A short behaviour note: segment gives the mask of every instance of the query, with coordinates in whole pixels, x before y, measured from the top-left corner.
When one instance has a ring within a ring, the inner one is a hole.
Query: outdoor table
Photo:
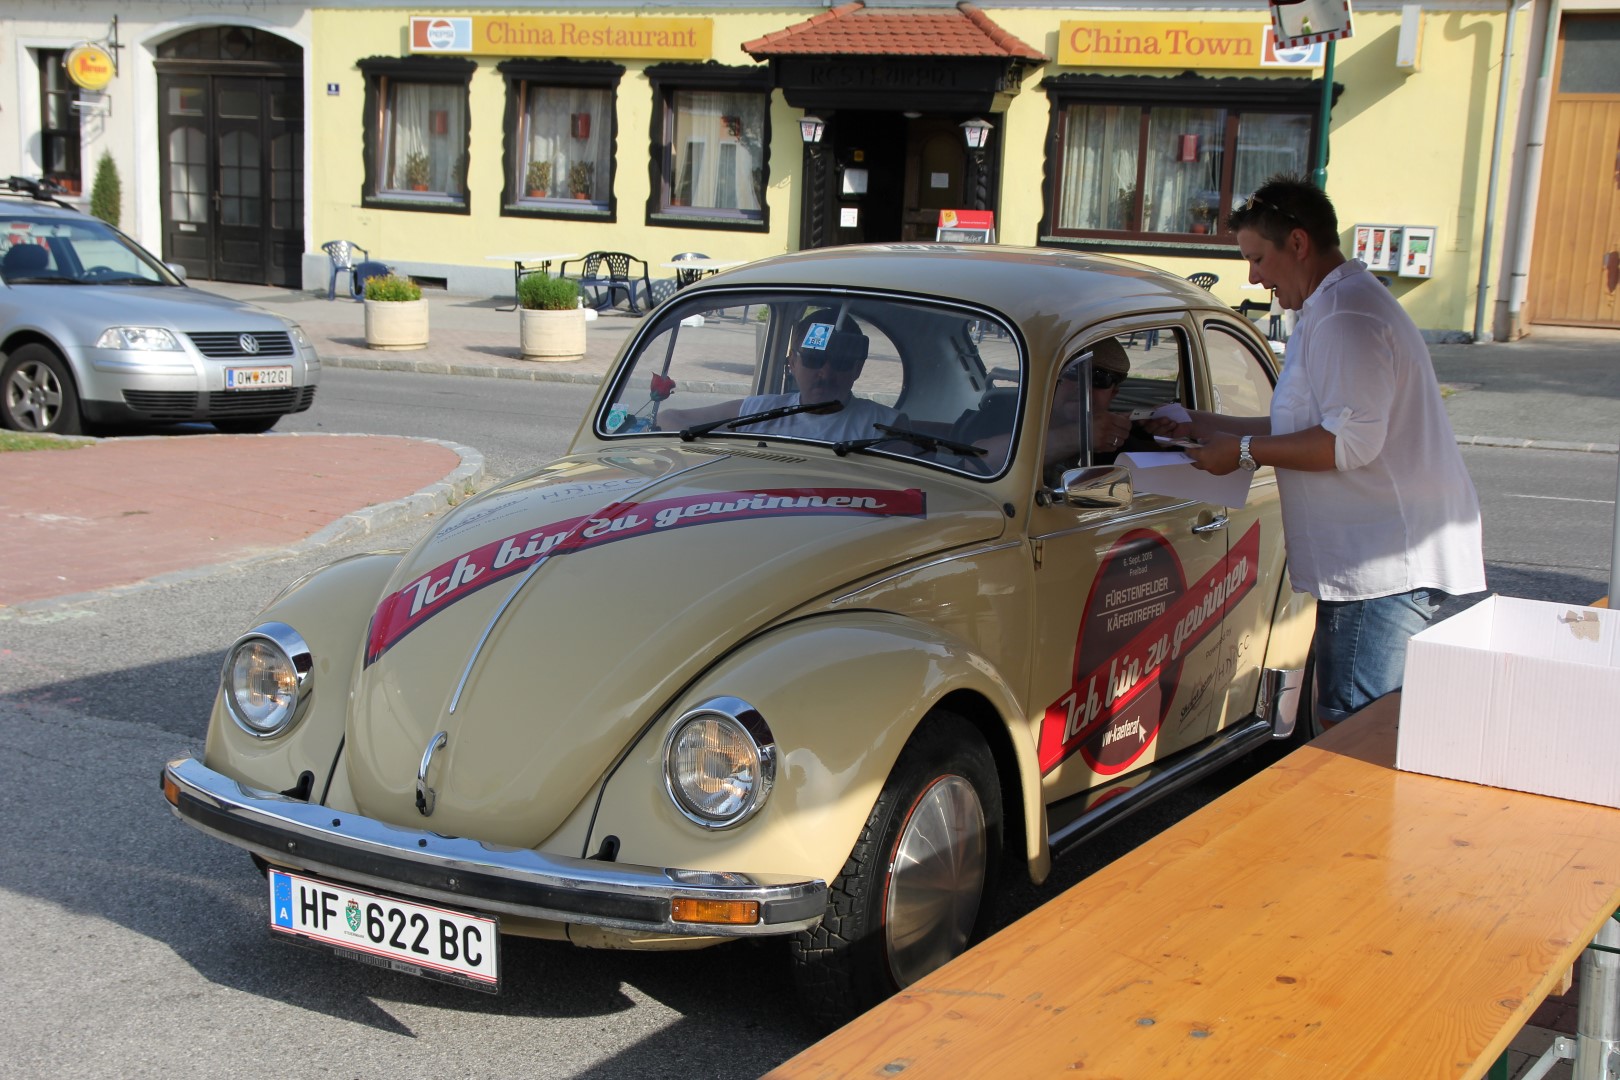
[[[1399,693],[1387,696],[780,1066],[769,1077],[854,1076],[956,1077],[973,1075],[1244,1078],[1483,1077],[1545,998],[1562,990],[1566,973],[1620,906],[1620,810],[1395,770]],[[1582,980],[1582,999],[1614,990]]]
[[[712,275],[726,269],[745,264],[749,260],[724,260],[708,258],[689,258],[660,263],[660,267],[684,271],[691,275],[689,279],[685,274],[677,274],[677,280],[680,285],[688,284],[705,274]]]
[[[517,292],[521,279],[525,274],[537,272],[549,273],[552,261],[578,258],[578,252],[527,252],[516,253],[496,254],[485,256],[488,261],[509,262],[513,263],[514,283],[514,304],[512,309],[501,308],[500,310],[515,310],[518,306]]]

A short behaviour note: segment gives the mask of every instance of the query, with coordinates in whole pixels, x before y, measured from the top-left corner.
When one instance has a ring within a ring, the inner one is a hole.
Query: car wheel
[[[211,422],[218,432],[226,434],[258,434],[270,431],[280,419],[280,415],[267,416],[241,417],[216,419]]]
[[[1317,692],[1315,677],[1314,645],[1309,652],[1303,671],[1299,701],[1293,734],[1288,738],[1288,745],[1292,747],[1302,746],[1320,736],[1325,730],[1318,717],[1316,708]]]
[[[29,344],[20,347],[11,353],[0,371],[0,425],[13,430],[32,433],[77,434],[83,430],[76,387],[65,363],[55,351],[45,345]]]
[[[830,886],[828,907],[819,926],[796,934],[790,941],[794,977],[802,1002],[813,1019],[829,1027],[845,1022],[962,953],[988,926],[995,874],[1000,865],[1003,829],[1000,785],[992,755],[976,728],[957,715],[937,710],[929,715],[899,756],[840,875]]]

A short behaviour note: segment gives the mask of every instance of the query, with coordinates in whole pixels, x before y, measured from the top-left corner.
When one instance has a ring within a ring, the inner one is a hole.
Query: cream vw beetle
[[[291,584],[229,650],[202,760],[173,761],[164,772],[164,792],[182,821],[251,852],[267,875],[271,930],[371,962],[489,990],[500,985],[500,934],[536,935],[595,947],[684,948],[762,934],[785,939],[808,1010],[829,1023],[859,1011],[961,952],[984,926],[997,874],[1014,867],[1040,880],[1052,857],[1160,793],[1270,738],[1290,734],[1309,643],[1310,608],[1287,586],[1274,476],[1261,468],[1240,507],[1134,490],[1130,470],[1087,451],[1094,407],[1126,412],[1170,404],[1251,414],[1267,412],[1274,371],[1266,341],[1206,291],[1133,263],[1034,249],[894,245],[807,252],[763,261],[677,292],[636,330],[565,456],[449,512],[413,550],[353,557]],[[1129,378],[1092,395],[1091,353],[1111,337],[1131,360]]]

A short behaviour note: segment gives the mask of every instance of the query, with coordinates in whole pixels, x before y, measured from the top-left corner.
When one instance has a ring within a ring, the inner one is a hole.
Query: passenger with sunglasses
[[[1131,370],[1127,352],[1115,337],[1103,338],[1064,365],[1054,392],[1043,460],[1043,471],[1048,483],[1054,484],[1063,470],[1085,464],[1111,464],[1120,452],[1160,448],[1144,433],[1133,438],[1133,425],[1127,414],[1110,411],[1119,387]],[[1008,432],[977,441],[975,445],[985,448],[988,461],[1003,460],[1012,435]],[[1081,427],[1087,392],[1090,397],[1090,460],[1081,461]],[[1089,388],[1083,385],[1089,362]]]
[[[1276,469],[1291,582],[1318,599],[1314,646],[1318,724],[1330,726],[1403,683],[1406,641],[1431,621],[1448,594],[1474,593],[1485,588],[1477,494],[1462,462],[1422,334],[1392,294],[1360,263],[1342,254],[1336,212],[1325,194],[1298,176],[1269,179],[1228,221],[1255,283],[1274,290],[1283,307],[1301,311],[1267,416],[1247,418],[1195,411],[1190,424],[1149,423],[1160,434],[1190,435],[1205,445],[1187,451],[1198,467],[1218,475],[1268,465]]]
[[[659,415],[660,426],[666,431],[803,404],[838,402],[843,408],[827,413],[801,412],[743,426],[738,431],[832,441],[857,440],[876,436],[876,425],[902,426],[900,412],[852,393],[862,372],[869,348],[869,339],[846,318],[841,326],[837,309],[819,309],[803,317],[792,330],[788,367],[797,391],[791,393],[754,395],[722,404],[685,410],[665,409]]]

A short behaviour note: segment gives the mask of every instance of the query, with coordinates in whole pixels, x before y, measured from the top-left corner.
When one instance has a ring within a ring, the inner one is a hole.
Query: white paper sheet
[[[1194,499],[1231,508],[1240,508],[1245,506],[1253,474],[1240,468],[1220,477],[1195,468],[1186,453],[1174,451],[1121,453],[1115,463],[1130,470],[1133,491]]]

